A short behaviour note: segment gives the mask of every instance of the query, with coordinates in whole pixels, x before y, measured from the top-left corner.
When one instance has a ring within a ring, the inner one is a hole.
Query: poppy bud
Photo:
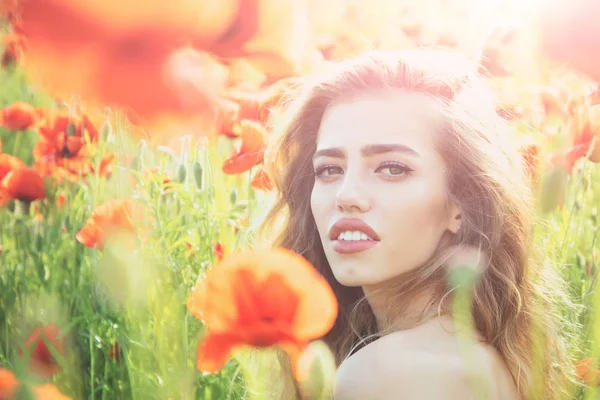
[[[235,189],[231,189],[230,194],[230,202],[233,204],[235,204],[237,199],[237,191],[236,193]]]
[[[192,167],[193,173],[193,175],[197,188],[201,190],[202,188],[202,174],[203,172],[202,167],[198,161],[194,162]]]
[[[101,137],[103,140],[107,140],[112,131],[112,128],[109,122],[107,121],[106,121],[101,128]]]
[[[68,136],[75,136],[77,131],[77,130],[76,126],[72,123],[69,123],[66,128],[67,137]]]
[[[181,183],[185,182],[187,174],[187,171],[184,164],[180,164],[177,170],[177,181]]]

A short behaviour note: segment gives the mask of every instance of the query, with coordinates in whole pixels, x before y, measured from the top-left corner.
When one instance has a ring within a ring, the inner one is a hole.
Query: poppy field
[[[331,0],[286,2],[271,0],[209,2],[198,0],[147,1],[0,0],[0,399],[277,399],[287,382],[280,374],[276,348],[289,353],[294,377],[314,399],[328,398],[336,371],[332,354],[319,339],[331,329],[339,308],[327,282],[298,253],[269,247],[274,233],[259,230],[278,193],[264,166],[273,129],[285,117],[287,101],[315,74],[326,71],[330,63],[376,48],[386,50],[432,46],[450,47],[478,60],[498,100],[498,113],[510,123],[515,134],[505,140],[518,142],[536,195],[535,246],[565,282],[563,296],[553,299],[562,311],[562,331],[578,379],[572,388],[572,399],[597,399],[600,373],[596,359],[600,354],[600,291],[596,291],[600,254],[600,86],[588,72],[551,57],[541,38],[535,1],[470,2],[372,0],[367,8],[361,1]]]

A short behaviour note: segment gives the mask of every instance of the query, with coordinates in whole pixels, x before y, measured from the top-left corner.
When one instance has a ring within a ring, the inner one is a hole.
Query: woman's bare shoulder
[[[343,362],[337,373],[334,400],[368,399],[395,399],[399,398],[422,399],[440,398],[447,399],[517,399],[516,389],[506,368],[492,348],[484,344],[474,343],[468,356],[464,355],[454,346],[441,340],[429,341],[438,333],[423,331],[401,331],[385,336],[365,347]]]

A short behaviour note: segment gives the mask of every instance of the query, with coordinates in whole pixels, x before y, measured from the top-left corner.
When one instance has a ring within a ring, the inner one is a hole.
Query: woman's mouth
[[[378,241],[373,239],[363,232],[359,231],[345,231],[340,233],[337,239],[333,240],[332,245],[334,251],[343,254],[350,254],[364,251],[377,245]]]
[[[378,244],[380,239],[378,234],[371,226],[361,219],[355,218],[342,218],[335,223],[329,230],[329,238],[332,242],[332,247],[337,253],[346,254],[361,252],[371,248]]]

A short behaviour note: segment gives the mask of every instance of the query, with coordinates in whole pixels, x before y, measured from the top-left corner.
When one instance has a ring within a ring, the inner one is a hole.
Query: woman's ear
[[[462,216],[460,212],[460,210],[457,206],[453,205],[450,211],[449,216],[449,221],[448,230],[455,234],[459,231],[463,221],[462,220]]]

